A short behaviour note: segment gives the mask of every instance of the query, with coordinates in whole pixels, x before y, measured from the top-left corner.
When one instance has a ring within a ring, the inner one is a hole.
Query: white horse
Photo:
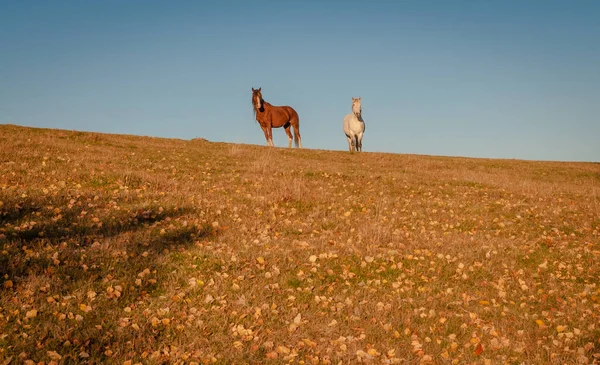
[[[365,129],[365,123],[361,115],[361,97],[356,98],[352,97],[352,113],[345,116],[343,123],[343,129],[348,141],[349,147],[350,152],[354,151],[358,151],[362,152],[362,140]]]

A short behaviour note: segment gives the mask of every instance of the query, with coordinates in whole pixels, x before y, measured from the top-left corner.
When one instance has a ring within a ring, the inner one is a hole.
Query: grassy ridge
[[[591,163],[563,163],[286,149],[230,144],[27,128],[0,125],[0,360],[22,363],[293,363],[320,364],[357,363],[592,363],[600,361],[600,165]]]

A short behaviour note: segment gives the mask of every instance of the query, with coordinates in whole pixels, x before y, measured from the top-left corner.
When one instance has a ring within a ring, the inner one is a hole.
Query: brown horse
[[[291,106],[274,106],[262,99],[261,88],[257,89],[252,88],[252,102],[256,118],[264,133],[268,146],[274,146],[272,136],[272,128],[284,127],[285,131],[288,136],[288,148],[292,146],[292,134],[289,127],[293,127],[294,131],[294,140],[296,147],[302,148],[301,138],[299,130],[299,118],[297,113]]]

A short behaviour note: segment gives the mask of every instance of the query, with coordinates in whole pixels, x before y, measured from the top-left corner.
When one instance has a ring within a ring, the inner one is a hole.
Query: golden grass
[[[218,143],[28,128],[0,125],[0,360],[6,363],[89,363],[144,364],[181,363],[416,364],[536,364],[596,363],[600,362],[600,165],[592,163],[561,163],[287,149]]]

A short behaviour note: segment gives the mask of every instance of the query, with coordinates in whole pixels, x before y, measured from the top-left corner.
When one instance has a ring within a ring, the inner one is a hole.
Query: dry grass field
[[[2,124],[0,136],[0,364],[282,364],[588,364],[600,362],[600,164],[521,161],[274,148],[232,144],[28,128]]]

